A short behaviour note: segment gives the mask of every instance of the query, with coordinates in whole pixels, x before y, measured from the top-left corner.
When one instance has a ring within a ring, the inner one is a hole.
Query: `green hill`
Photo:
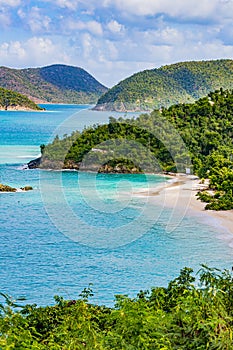
[[[135,111],[151,110],[155,108],[168,107],[171,105],[179,103],[189,103],[207,95],[210,91],[214,91],[221,88],[226,89],[233,89],[233,60],[227,60],[197,61],[185,62],[164,66],[158,69],[146,70],[135,74],[119,83],[102,96],[99,99],[95,109],[100,110]]]
[[[62,139],[56,137],[51,144],[41,147],[42,157],[40,166],[43,168],[88,170],[109,173],[139,173],[143,172],[154,173],[163,171],[168,172],[185,172],[187,166],[201,178],[209,178],[210,189],[214,192],[214,196],[201,192],[200,197],[204,202],[208,202],[207,209],[233,209],[233,90],[220,90],[211,93],[192,104],[179,104],[153,111],[151,114],[142,114],[138,118],[128,119],[119,118],[119,121],[110,116],[109,124],[93,126],[85,129],[82,133],[76,132]]]
[[[91,75],[81,68],[58,64],[40,68],[14,69],[4,67],[0,67],[0,86],[7,89],[22,93],[37,103],[89,103],[94,104],[102,94],[106,92],[107,88],[101,84]]]
[[[20,109],[39,110],[43,110],[43,108],[42,108],[37,105],[27,97],[19,93],[9,90],[0,87],[0,109],[8,110],[9,109]]]

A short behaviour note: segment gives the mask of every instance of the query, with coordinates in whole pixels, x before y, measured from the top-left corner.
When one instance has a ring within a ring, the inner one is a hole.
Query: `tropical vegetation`
[[[55,297],[56,304],[52,306],[39,306],[32,304],[20,306],[23,301],[19,299],[15,301],[6,294],[1,293],[2,301],[0,305],[0,349],[39,350],[37,349],[70,350],[76,349],[121,350],[157,350],[187,350],[191,349],[208,350],[231,350],[233,346],[232,334],[233,330],[233,277],[230,271],[226,270],[221,271],[202,265],[197,278],[194,274],[192,269],[186,267],[182,269],[179,276],[168,283],[167,287],[154,287],[149,291],[140,291],[137,296],[133,298],[126,295],[117,295],[113,307],[91,304],[90,299],[93,295],[91,287],[85,288],[76,300],[65,300],[60,296]]]
[[[51,144],[42,147],[42,167],[53,168],[69,168],[107,172],[127,172],[131,173],[140,172],[185,172],[188,167],[201,178],[209,179],[209,188],[207,192],[199,193],[200,199],[208,203],[205,209],[220,209],[227,210],[233,208],[233,149],[232,145],[233,135],[233,90],[226,90],[220,89],[191,104],[179,104],[159,110],[155,110],[150,114],[142,114],[137,118],[130,119],[124,118],[117,119],[110,117],[109,124],[92,126],[85,129],[82,133],[76,132],[61,139],[57,136]]]
[[[96,108],[98,110],[135,111],[147,111],[164,107],[168,107],[173,104],[182,103],[190,103],[206,95],[210,92],[221,88],[226,89],[233,89],[233,60],[223,60],[199,61],[182,62],[161,67],[157,69],[147,70],[137,73],[120,82],[99,98]]]
[[[35,110],[43,110],[43,109],[28,98],[25,96],[19,93],[9,90],[0,87],[0,108],[5,109],[3,110],[8,110],[8,108],[14,108],[12,109],[23,108]]]

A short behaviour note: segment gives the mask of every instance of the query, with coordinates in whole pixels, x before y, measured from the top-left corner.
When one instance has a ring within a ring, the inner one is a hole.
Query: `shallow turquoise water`
[[[99,175],[88,173],[43,171],[35,170],[22,170],[22,164],[39,154],[39,145],[47,142],[56,134],[68,133],[77,128],[81,129],[87,124],[107,121],[109,114],[90,111],[80,112],[81,106],[51,106],[48,111],[43,113],[19,112],[1,112],[0,147],[1,155],[0,170],[1,182],[18,187],[32,184],[34,190],[26,193],[11,193],[1,194],[0,251],[1,291],[16,297],[22,295],[26,296],[28,301],[44,305],[53,302],[53,296],[58,294],[68,298],[76,298],[82,289],[93,283],[94,296],[93,302],[112,304],[115,295],[120,293],[134,295],[140,290],[149,288],[156,285],[165,285],[172,278],[176,277],[182,267],[189,266],[197,270],[201,263],[223,268],[231,268],[233,252],[226,240],[218,239],[218,232],[211,227],[197,221],[196,217],[185,217],[172,233],[166,232],[166,226],[171,210],[156,206],[149,208],[154,217],[146,216],[143,210],[147,205],[144,200],[131,195],[140,188],[155,187],[165,179],[151,175]]]

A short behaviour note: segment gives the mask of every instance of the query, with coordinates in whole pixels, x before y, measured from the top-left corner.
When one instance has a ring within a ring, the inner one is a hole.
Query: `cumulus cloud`
[[[0,27],[6,28],[11,24],[11,20],[9,12],[4,9],[3,8],[0,12]]]
[[[16,7],[20,5],[21,4],[21,0],[0,0],[0,6]]]
[[[40,9],[39,8],[35,6],[36,7],[32,7],[28,13],[24,12],[21,8],[17,11],[18,15],[24,23],[25,24],[27,24],[32,32],[39,32],[43,30],[47,31],[49,30],[49,26],[51,22],[51,18],[49,16],[45,15],[42,14]]]
[[[28,66],[40,66],[55,63],[65,63],[83,67],[106,85],[110,86],[122,79],[140,70],[153,68],[180,61],[225,58],[233,58],[233,30],[232,24],[233,0],[203,0],[198,2],[194,0],[142,0],[99,0],[97,4],[96,0],[37,0],[24,1],[19,0],[0,0],[1,9],[0,14],[0,25],[2,29],[0,40],[0,64],[23,67]]]
[[[57,7],[64,8],[66,8],[70,10],[75,10],[77,9],[79,4],[79,0],[42,0],[42,1],[51,3],[53,5]]]
[[[117,20],[110,20],[112,21],[108,22],[107,27],[112,33],[119,33],[123,31],[124,30],[124,26],[116,21]]]
[[[19,41],[14,41],[16,42],[6,43],[6,42],[1,45],[0,48],[0,58],[2,62],[7,61],[10,57],[10,60],[14,61],[19,60],[19,61],[25,58],[25,53],[26,55],[25,49],[24,49]]]
[[[166,45],[180,45],[184,43],[185,39],[185,34],[183,31],[179,31],[178,29],[167,26],[167,27],[156,30],[147,31],[143,33],[143,37],[144,41],[148,44],[154,44],[161,45],[159,44]]]
[[[108,7],[116,7],[119,11],[138,16],[153,16],[159,14],[165,14],[172,17],[180,17],[181,19],[196,18],[208,18],[212,19],[217,17],[219,12],[224,15],[228,16],[230,8],[232,11],[232,0],[204,0],[200,1],[192,0],[187,1],[181,0],[176,0],[175,2],[171,2],[171,0],[128,0],[103,0],[103,6]]]
[[[17,67],[27,67],[39,65],[43,65],[60,62],[65,62],[69,60],[67,55],[63,51],[60,45],[53,43],[50,39],[46,39],[41,37],[33,37],[28,40],[23,42],[17,41],[5,42],[0,45],[0,60],[3,65]]]
[[[87,31],[95,35],[102,35],[103,33],[102,24],[94,20],[85,22],[83,21],[77,21],[71,20],[66,22],[66,29],[68,29],[72,31]]]

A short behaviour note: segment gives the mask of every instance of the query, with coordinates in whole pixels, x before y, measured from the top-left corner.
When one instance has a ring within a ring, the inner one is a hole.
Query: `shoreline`
[[[181,216],[194,216],[200,219],[204,223],[217,229],[219,228],[219,233],[223,232],[229,234],[233,234],[233,210],[223,211],[204,210],[206,204],[197,199],[196,195],[198,191],[207,187],[207,184],[201,184],[200,179],[193,175],[178,175],[176,176],[170,176],[171,181],[169,180],[159,186],[146,191],[142,189],[133,195],[135,196],[146,197],[151,204],[163,206],[166,208],[170,208]]]
[[[6,110],[4,107],[0,107],[0,108],[1,113],[2,111],[7,112],[42,112],[45,110],[43,109],[33,109],[28,107],[18,106],[14,106],[16,107],[9,106],[9,108],[8,106]]]

